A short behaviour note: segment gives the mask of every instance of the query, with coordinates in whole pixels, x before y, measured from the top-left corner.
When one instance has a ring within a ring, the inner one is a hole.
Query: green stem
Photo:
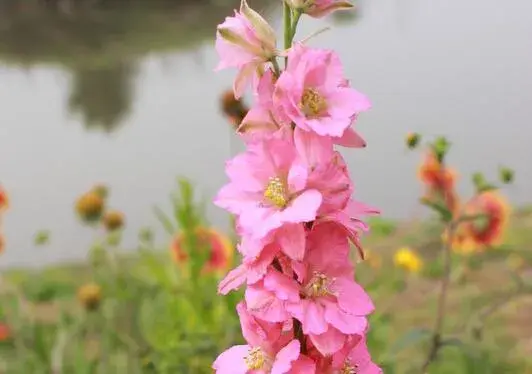
[[[290,6],[285,1],[283,4],[283,13],[284,35],[284,48],[285,50],[290,48],[291,46],[292,20],[292,14]],[[288,61],[286,57],[285,58],[285,68],[286,68]]]
[[[291,45],[295,36],[297,30],[297,26],[299,21],[302,14],[301,10],[298,9],[294,11],[293,19],[292,20],[290,30],[290,45]]]

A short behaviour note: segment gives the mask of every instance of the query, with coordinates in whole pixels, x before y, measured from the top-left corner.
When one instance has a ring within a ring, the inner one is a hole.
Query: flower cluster
[[[225,277],[219,285],[219,292],[225,294],[245,284],[245,298],[237,308],[246,345],[237,345],[222,353],[212,365],[217,374],[265,373],[330,374],[375,374],[383,371],[371,361],[366,344],[368,316],[374,309],[373,303],[362,287],[354,279],[354,268],[350,259],[351,242],[361,253],[360,234],[368,229],[361,217],[378,212],[352,198],[354,187],[342,155],[335,149],[335,145],[357,148],[365,146],[365,141],[352,129],[358,115],[370,107],[368,99],[351,87],[345,78],[339,57],[331,50],[311,48],[301,42],[292,42],[299,17],[304,13],[317,17],[335,9],[346,7],[346,2],[332,1],[285,2],[285,51],[277,50],[275,33],[268,23],[243,0],[239,11],[218,26],[216,48],[221,59],[218,68],[236,67],[239,71],[234,86],[235,97],[239,98],[251,86],[255,101],[238,128],[247,149],[226,163],[226,173],[230,180],[218,193],[214,204],[234,214],[237,231],[241,239],[237,248],[242,257],[242,263]],[[280,55],[285,58],[285,68],[281,71],[277,59]]]
[[[457,172],[442,161],[439,160],[434,145],[427,150],[424,158],[418,170],[418,176],[425,187],[425,194],[423,200],[440,205],[452,215],[455,221],[465,216],[478,218],[463,221],[457,226],[452,238],[452,249],[456,252],[463,254],[468,254],[481,251],[488,247],[502,244],[503,237],[508,225],[510,210],[509,204],[503,196],[485,181],[483,175],[478,173],[474,174],[472,178],[477,189],[477,193],[470,199],[462,202],[456,190]],[[513,171],[504,168],[501,178],[504,183],[509,183],[513,177]],[[446,231],[443,236],[443,240],[448,240]]]

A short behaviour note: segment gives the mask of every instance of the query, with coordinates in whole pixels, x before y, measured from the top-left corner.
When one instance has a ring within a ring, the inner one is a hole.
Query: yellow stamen
[[[244,359],[247,366],[249,370],[259,370],[264,368],[266,361],[266,357],[264,353],[260,347],[251,348],[248,354]]]
[[[327,104],[326,100],[322,97],[318,91],[312,88],[306,88],[303,92],[303,94],[301,98],[300,107],[304,114],[308,117],[317,117],[321,115],[327,108]]]
[[[329,278],[323,274],[316,272],[313,275],[313,276],[308,284],[305,288],[305,292],[308,297],[320,297],[334,294],[329,288],[334,281],[334,279],[329,279]]]
[[[275,178],[270,178],[269,182],[264,192],[264,198],[271,204],[276,207],[281,209],[286,207],[288,203],[287,193],[285,185],[279,177],[273,177]]]
[[[351,364],[349,360],[346,360],[346,361],[339,374],[357,374],[358,372],[358,365],[356,364]]]

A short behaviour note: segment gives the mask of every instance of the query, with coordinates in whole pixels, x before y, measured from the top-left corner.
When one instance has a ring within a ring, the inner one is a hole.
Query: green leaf
[[[441,203],[433,201],[426,199],[421,199],[421,203],[426,206],[435,211],[439,214],[443,222],[449,222],[452,220],[453,216],[452,212],[444,205]]]
[[[155,206],[153,209],[156,216],[163,226],[166,232],[170,235],[174,235],[176,231],[176,229],[173,224],[170,218],[159,208]]]
[[[432,332],[430,330],[423,328],[415,328],[408,331],[397,340],[395,342],[391,347],[389,351],[389,354],[394,356],[401,351],[407,348],[421,343],[428,340],[432,336]]]

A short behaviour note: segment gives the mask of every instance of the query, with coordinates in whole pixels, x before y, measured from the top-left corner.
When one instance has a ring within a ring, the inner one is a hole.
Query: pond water
[[[77,196],[99,181],[111,187],[110,205],[125,212],[128,225],[123,245],[133,247],[139,228],[158,225],[152,211],[154,204],[169,209],[167,197],[175,186],[176,176],[183,175],[193,180],[203,197],[210,199],[224,182],[223,162],[242,147],[218,109],[219,95],[230,86],[235,72],[213,73],[217,60],[213,47],[214,26],[238,4],[185,6],[181,9],[157,7],[150,9],[88,11],[67,10],[46,12],[33,9],[11,10],[0,15],[0,181],[10,192],[12,206],[3,223],[8,245],[0,266],[37,266],[84,257],[95,232],[77,222],[72,206]],[[517,204],[532,202],[532,3],[526,0],[499,1],[491,0],[459,1],[383,0],[357,2],[357,15],[320,21],[304,20],[298,36],[303,37],[327,25],[333,29],[314,38],[311,45],[337,49],[353,84],[372,99],[373,109],[360,118],[358,128],[370,144],[367,149],[344,152],[356,182],[358,198],[381,208],[385,217],[410,218],[424,212],[416,203],[421,190],[415,176],[419,156],[404,151],[403,137],[409,131],[419,131],[429,136],[445,134],[454,142],[450,161],[461,168],[461,191],[470,192],[469,173],[480,170],[495,178],[498,165],[510,165],[517,171],[517,183],[507,191],[511,201]],[[34,248],[33,235],[40,229],[51,230],[51,243],[45,248]],[[228,227],[225,213],[209,205],[208,219],[222,229]],[[267,9],[270,20],[279,20],[280,8]],[[156,236],[160,244],[168,240],[163,234]],[[265,6],[252,2],[260,10]]]

